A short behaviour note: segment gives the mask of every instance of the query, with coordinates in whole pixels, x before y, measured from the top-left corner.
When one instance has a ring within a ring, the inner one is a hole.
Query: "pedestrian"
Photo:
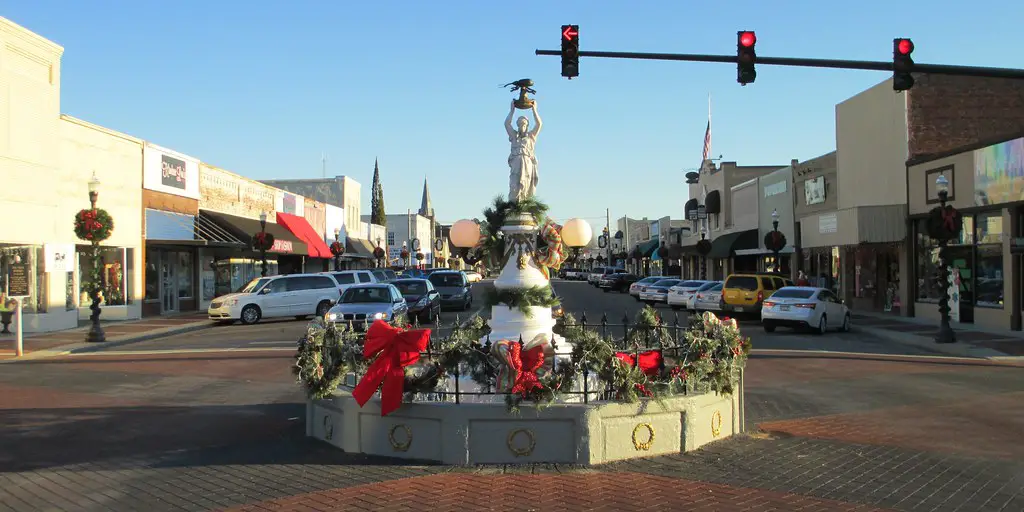
[[[809,282],[803,270],[799,270],[796,285],[799,286],[809,286]]]

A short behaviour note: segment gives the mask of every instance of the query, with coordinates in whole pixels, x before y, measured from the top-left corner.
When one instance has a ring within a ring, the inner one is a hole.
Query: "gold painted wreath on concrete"
[[[413,435],[411,430],[406,424],[398,424],[391,427],[388,435],[388,439],[394,451],[399,452],[406,452],[410,447],[413,440]],[[405,441],[400,442],[396,438],[395,433],[400,428],[404,430],[405,434]]]
[[[652,446],[655,439],[655,431],[653,427],[650,423],[641,423],[636,425],[632,432],[632,443],[637,451],[648,451]],[[638,440],[638,434],[642,429],[646,429],[649,435],[647,440],[642,442]]]
[[[523,428],[511,430],[507,439],[507,445],[509,449],[516,457],[529,456],[534,451],[536,444],[536,436],[532,430]],[[516,447],[514,441],[518,434],[523,433],[528,437],[528,443],[526,447]]]

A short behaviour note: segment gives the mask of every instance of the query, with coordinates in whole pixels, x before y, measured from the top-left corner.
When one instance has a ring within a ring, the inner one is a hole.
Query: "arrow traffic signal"
[[[737,82],[744,86],[755,81],[756,77],[756,72],[755,67],[756,57],[755,46],[757,41],[755,32],[751,31],[738,31],[737,53],[738,67]]]
[[[570,79],[579,75],[579,25],[561,25],[561,63],[562,67],[561,76],[565,77]]]
[[[900,92],[911,89],[915,82],[911,73],[914,68],[914,62],[911,56],[914,50],[914,45],[911,39],[907,38],[894,38],[893,43],[893,91]]]

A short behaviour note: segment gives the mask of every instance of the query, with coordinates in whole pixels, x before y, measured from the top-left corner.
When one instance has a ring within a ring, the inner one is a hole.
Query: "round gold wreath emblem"
[[[516,457],[529,456],[534,451],[536,444],[536,438],[534,432],[529,429],[520,428],[510,431],[507,440],[507,445],[509,449]],[[514,443],[516,436],[521,433],[526,435],[528,439],[528,444],[524,447],[516,447]]]
[[[323,420],[323,424],[325,435],[324,439],[330,441],[333,436],[333,423],[332,419],[330,415],[324,415]]]
[[[714,437],[718,437],[721,433],[722,419],[720,412],[716,410],[712,416],[711,421],[711,430]]]
[[[391,427],[388,436],[389,441],[394,451],[399,452],[404,452],[408,451],[413,440],[413,435],[411,430],[406,424],[398,424]],[[395,433],[400,428],[404,430],[405,436],[405,441],[403,442],[396,441]]]
[[[649,451],[655,439],[655,431],[652,425],[648,423],[640,423],[635,426],[632,433],[632,442],[636,450],[641,451]],[[647,441],[641,442],[638,438],[638,434],[642,429],[646,429],[649,435]]]

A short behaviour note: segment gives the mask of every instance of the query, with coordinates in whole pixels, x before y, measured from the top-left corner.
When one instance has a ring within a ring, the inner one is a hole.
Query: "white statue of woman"
[[[521,116],[515,121],[517,126],[513,127],[512,122],[516,108],[514,99],[512,102],[509,113],[505,121],[505,125],[511,146],[511,151],[507,161],[510,168],[509,201],[518,202],[533,197],[535,193],[538,180],[537,161],[535,154],[535,146],[538,135],[542,127],[542,122],[537,111],[536,99],[534,99],[531,108],[535,121],[533,129],[528,131],[529,121],[526,116]]]

